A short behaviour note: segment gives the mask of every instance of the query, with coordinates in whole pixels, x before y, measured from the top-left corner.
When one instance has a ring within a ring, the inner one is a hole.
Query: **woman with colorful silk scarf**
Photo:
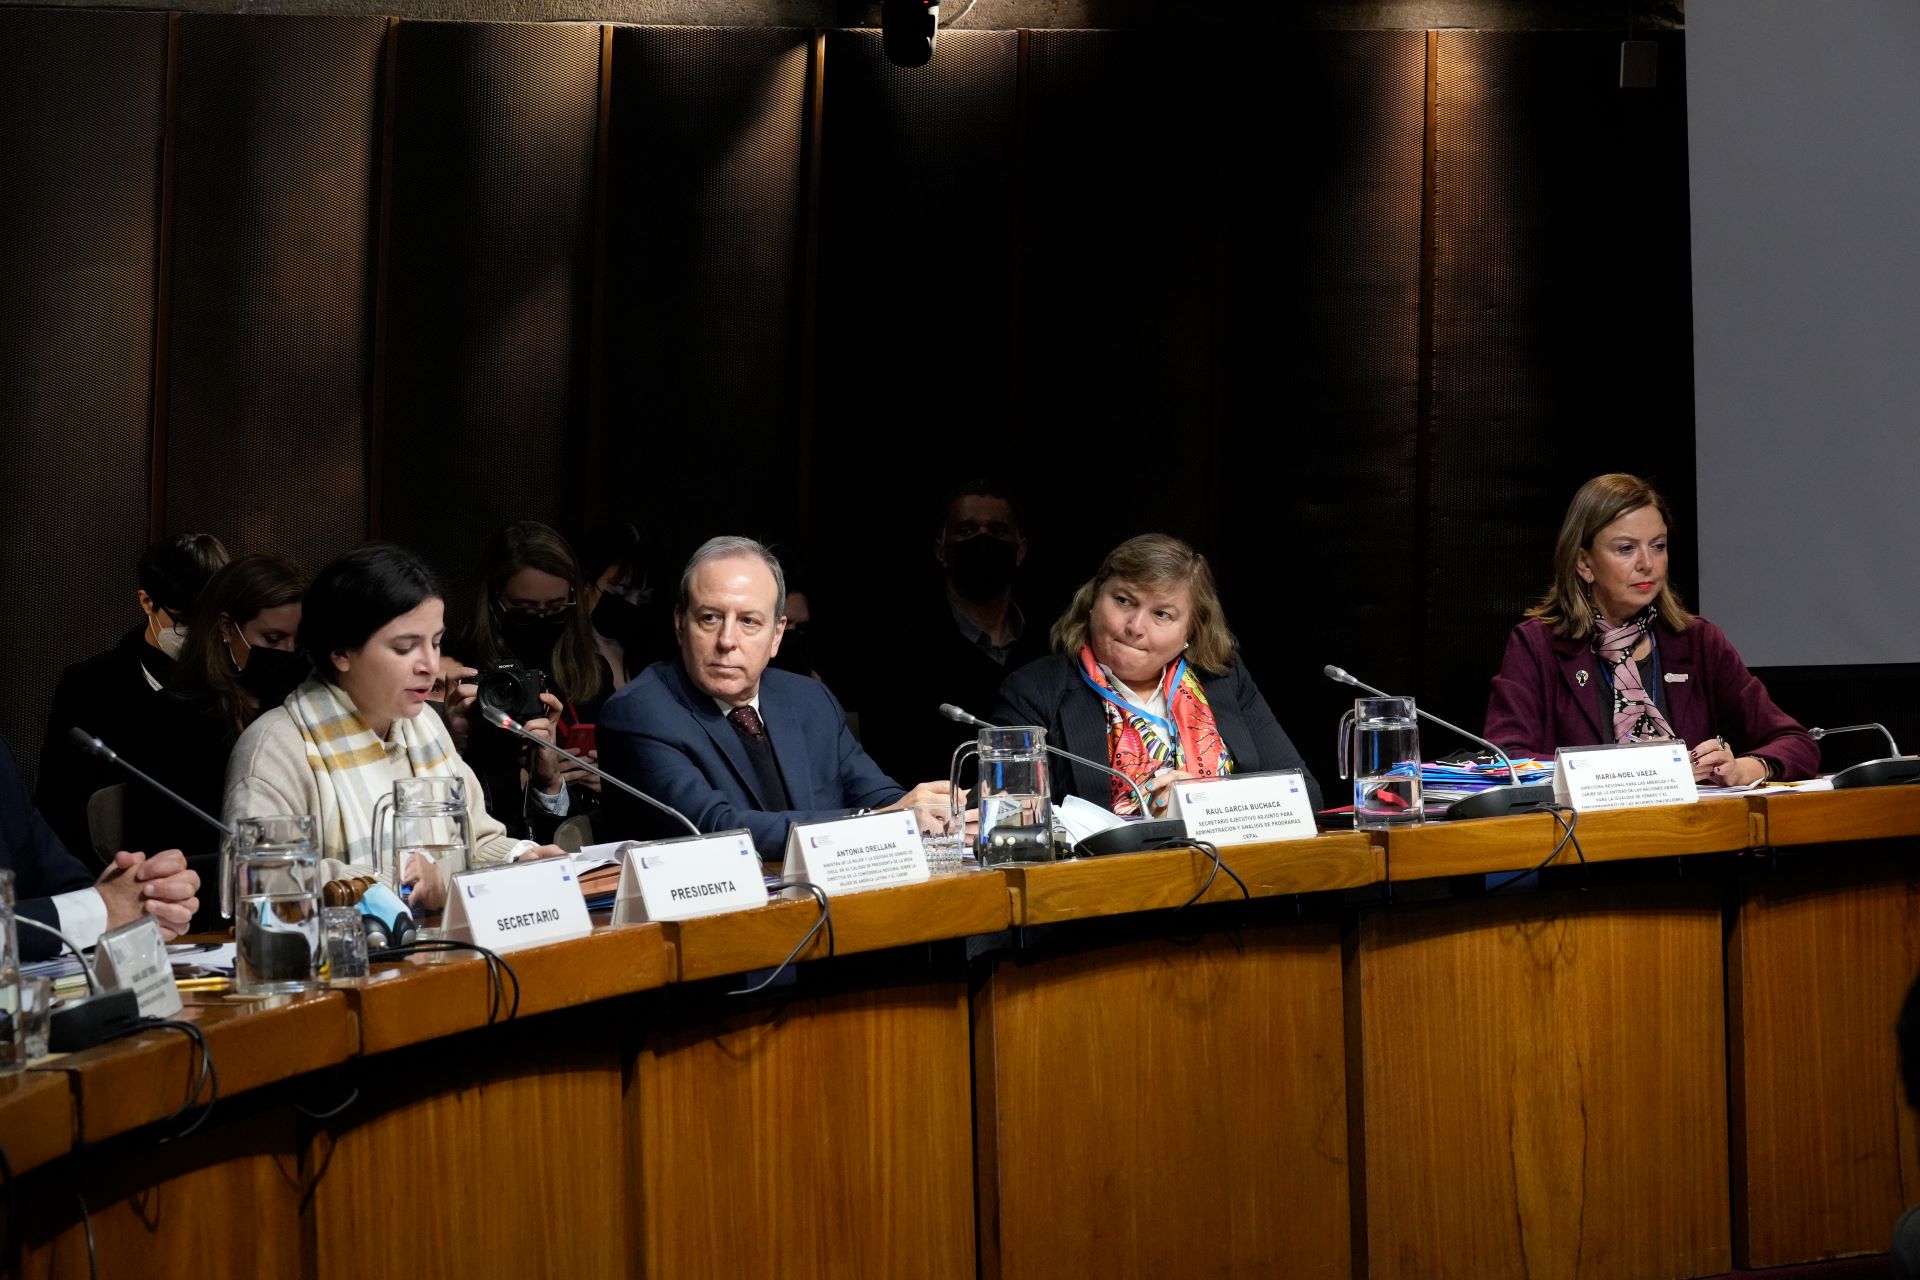
[[[1154,814],[1164,813],[1173,783],[1181,779],[1294,769],[1302,771],[1315,808],[1321,804],[1317,785],[1242,663],[1221,609],[1208,561],[1185,543],[1164,535],[1143,535],[1124,542],[1106,557],[1096,575],[1081,587],[1051,633],[1053,653],[1011,673],[1003,683],[993,723],[1040,725],[1052,745],[1109,764],[1145,789]],[[1056,799],[1070,793],[1130,815],[1139,811],[1132,789],[1111,776],[1080,765],[1063,764],[1054,773]]]
[[[1511,752],[1549,758],[1557,747],[1667,740],[1687,742],[1696,780],[1711,786],[1745,786],[1762,780],[1811,778],[1819,764],[1818,748],[1804,728],[1775,704],[1716,625],[1688,613],[1668,579],[1670,511],[1663,497],[1641,478],[1611,473],[1594,478],[1577,491],[1556,543],[1554,584],[1513,631],[1490,697],[1485,734]]]

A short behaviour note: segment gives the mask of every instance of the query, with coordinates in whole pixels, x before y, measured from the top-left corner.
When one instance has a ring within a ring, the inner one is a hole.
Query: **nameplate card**
[[[622,868],[614,906],[613,923],[624,924],[685,919],[764,906],[768,900],[762,864],[748,830],[734,830],[711,835],[646,842],[627,842],[621,846]]]
[[[787,842],[783,878],[813,884],[831,895],[929,880],[930,873],[918,826],[911,810],[897,810],[832,821],[793,825]]]
[[[1310,798],[1299,770],[1175,782],[1169,816],[1183,819],[1189,836],[1222,847],[1287,840],[1311,838],[1317,834]]]
[[[1693,803],[1699,798],[1687,745],[1674,741],[1560,749],[1556,753],[1554,788],[1556,801],[1583,812],[1649,806]]]
[[[442,921],[443,936],[500,952],[590,935],[592,927],[578,879],[569,858],[554,857],[473,870],[455,875]]]
[[[103,990],[126,989],[135,993],[140,1014],[149,1018],[170,1018],[181,1012],[183,1005],[163,939],[156,921],[149,915],[100,936],[94,955],[95,976]]]

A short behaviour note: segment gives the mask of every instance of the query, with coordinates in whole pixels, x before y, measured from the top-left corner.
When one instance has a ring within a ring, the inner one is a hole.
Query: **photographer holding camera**
[[[579,564],[567,542],[552,527],[523,520],[502,528],[489,545],[486,571],[462,651],[470,665],[448,673],[453,692],[445,706],[456,740],[481,780],[491,810],[500,815],[514,834],[548,840],[562,819],[596,809],[600,780],[552,753],[535,750],[505,731],[475,718],[472,706],[505,711],[532,731],[589,760],[598,760],[593,726],[600,706],[614,689],[611,674],[596,645]]]

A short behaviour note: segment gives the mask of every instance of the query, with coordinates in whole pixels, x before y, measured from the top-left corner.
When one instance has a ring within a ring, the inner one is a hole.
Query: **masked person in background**
[[[591,760],[598,760],[594,727],[600,707],[615,689],[612,674],[597,646],[581,568],[568,542],[554,529],[532,520],[503,527],[489,546],[484,580],[459,654],[470,670],[445,704],[456,741],[481,780],[489,808],[514,836],[549,840],[561,820],[596,809],[601,779],[552,754],[533,751],[525,740],[484,721],[476,705],[484,673],[517,671],[527,692],[538,691],[539,709],[530,699],[513,713],[532,730],[554,732],[561,746]],[[489,686],[505,689],[508,682],[495,678]]]
[[[595,645],[607,664],[617,690],[652,663],[670,656],[674,650],[671,612],[664,593],[656,589],[652,563],[653,545],[643,529],[629,521],[618,520],[593,528],[581,545],[580,564],[585,582],[581,594],[589,613]]]
[[[213,574],[193,610],[185,646],[173,674],[156,703],[153,735],[119,750],[138,767],[207,812],[218,812],[223,802],[228,757],[241,733],[266,711],[280,705],[311,671],[311,663],[296,647],[308,574],[291,559],[273,554],[247,554],[232,561]],[[146,786],[134,781],[124,793],[124,841],[140,849],[181,849],[205,885],[217,885],[215,863],[220,837],[214,829]],[[210,924],[218,894],[207,894],[202,906],[202,923]]]
[[[97,861],[87,822],[87,802],[97,790],[126,781],[128,776],[111,764],[83,753],[68,736],[73,727],[83,728],[120,753],[135,750],[154,733],[153,719],[161,690],[171,677],[187,639],[190,612],[208,580],[229,558],[225,547],[211,534],[187,532],[155,543],[138,559],[136,599],[144,617],[114,648],[65,669],[54,692],[40,759],[35,804],[63,845],[78,856]]]
[[[903,619],[888,618],[890,632],[902,622],[906,631],[889,650],[898,657],[870,666],[859,708],[863,744],[900,777],[948,777],[954,747],[972,735],[937,713],[940,703],[953,703],[984,717],[1008,673],[1047,653],[1046,626],[1031,626],[1015,595],[1015,582],[1028,552],[1010,490],[981,478],[963,483],[949,491],[931,553],[942,574],[939,590]]]

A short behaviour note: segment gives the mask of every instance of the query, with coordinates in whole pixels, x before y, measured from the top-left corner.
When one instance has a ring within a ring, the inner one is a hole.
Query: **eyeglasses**
[[[510,619],[531,620],[549,619],[563,614],[577,607],[577,596],[570,594],[565,600],[540,604],[517,602],[510,603],[496,602],[496,607],[503,617]]]

